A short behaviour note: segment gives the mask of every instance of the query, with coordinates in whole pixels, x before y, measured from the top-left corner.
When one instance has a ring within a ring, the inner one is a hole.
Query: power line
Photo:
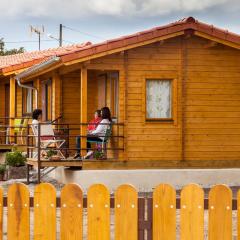
[[[64,39],[61,41],[66,42],[71,44],[75,44],[76,43],[68,40],[64,40]]]
[[[99,36],[94,35],[89,33],[83,32],[77,29],[63,25],[63,27],[72,31],[77,32],[81,34],[87,35],[91,37],[97,38],[103,40],[105,39]]]
[[[4,41],[4,43],[32,43],[30,42],[34,43],[38,42],[38,40],[22,40],[18,41]],[[43,41],[48,42],[49,41],[53,41],[55,40],[50,40],[44,39],[46,40],[40,40]]]

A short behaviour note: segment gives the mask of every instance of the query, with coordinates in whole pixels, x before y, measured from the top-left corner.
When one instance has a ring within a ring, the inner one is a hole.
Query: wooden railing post
[[[15,111],[15,105],[16,89],[16,85],[15,78],[12,76],[10,79],[10,107],[9,111],[10,119],[9,123],[10,127],[9,135],[11,136],[9,139],[10,143],[14,142],[15,141],[14,134],[14,127]]]
[[[86,136],[87,132],[87,125],[84,123],[87,123],[87,70],[84,66],[81,70],[81,76],[80,97],[81,101],[80,106],[80,118],[81,122],[80,131],[81,136]],[[81,140],[81,155],[83,156],[86,154],[86,150],[83,149],[86,149],[86,137],[82,137]]]

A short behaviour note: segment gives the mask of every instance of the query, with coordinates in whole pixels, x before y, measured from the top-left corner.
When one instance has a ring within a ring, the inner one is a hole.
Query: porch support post
[[[13,129],[14,123],[14,118],[16,117],[15,114],[16,114],[15,111],[16,107],[15,106],[16,100],[15,102],[16,96],[16,82],[14,77],[12,75],[10,78],[10,106],[9,113],[10,119],[9,124],[11,128],[10,127],[9,135],[12,136],[14,135],[14,127]],[[10,141],[11,143],[14,142],[15,138],[16,137],[10,137]]]
[[[87,124],[86,126],[87,120],[87,69],[84,67],[82,67],[81,70],[81,75],[80,94],[80,101],[81,99],[80,108],[80,120],[82,124],[80,127],[80,132],[81,136],[86,136],[87,134]],[[86,143],[86,137],[82,137],[81,140],[81,149],[86,149],[87,144]],[[83,157],[86,153],[86,150],[81,150],[81,154]]]
[[[53,73],[52,82],[52,120],[54,120],[60,116],[61,114],[61,80],[59,74],[56,72]]]

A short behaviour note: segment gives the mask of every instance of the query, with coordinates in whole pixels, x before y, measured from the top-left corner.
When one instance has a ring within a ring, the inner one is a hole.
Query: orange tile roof
[[[112,50],[119,49],[125,47],[131,47],[131,45],[154,39],[160,37],[179,32],[191,30],[191,32],[197,31],[209,35],[218,39],[220,39],[236,44],[240,46],[240,35],[224,30],[202,22],[198,21],[192,17],[188,17],[172,23],[163,26],[152,28],[152,29],[125,36],[118,38],[113,39],[96,44],[92,44],[89,42],[83,44],[53,49],[46,50],[13,55],[4,57],[0,57],[0,70],[4,73],[14,71],[23,68],[29,67],[33,65],[41,62],[48,57],[56,55],[56,56],[61,57],[61,60],[63,63],[82,58],[92,56],[99,53],[103,53]]]
[[[5,56],[0,56],[0,71],[5,72],[15,71],[18,70],[32,66],[45,60],[52,56],[60,56],[74,52],[79,50],[87,46],[91,45],[90,41],[85,43],[70,45],[61,47],[48,49],[40,51],[26,52],[18,54],[11,55]]]

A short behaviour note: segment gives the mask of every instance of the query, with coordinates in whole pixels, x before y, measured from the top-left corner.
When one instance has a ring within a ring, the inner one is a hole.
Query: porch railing
[[[13,146],[23,147],[27,153],[27,155],[29,158],[33,156],[33,152],[38,153],[34,155],[37,156],[41,159],[41,152],[51,150],[55,151],[59,151],[63,154],[64,158],[68,158],[72,156],[78,150],[76,146],[76,138],[79,137],[83,140],[88,137],[87,131],[85,134],[80,134],[80,130],[84,125],[85,129],[89,123],[81,123],[77,124],[73,123],[58,123],[50,122],[48,123],[40,123],[38,126],[38,133],[34,135],[32,129],[31,123],[26,126],[13,125],[5,124],[0,124],[0,147],[2,148],[6,147],[10,148]],[[112,132],[106,145],[105,151],[111,152],[107,158],[116,158],[117,153],[124,150],[124,123],[112,123]],[[41,144],[41,137],[42,128],[46,125],[51,125],[54,131],[54,139],[59,140],[64,140],[64,143],[59,150],[57,146],[54,147],[53,145],[45,147]],[[11,118],[0,118],[0,122],[8,122],[15,119]],[[14,130],[18,128],[21,128],[21,134],[15,133]],[[86,145],[85,147],[81,147],[81,150],[88,150]],[[25,118],[16,118],[19,119],[27,119]]]
[[[62,152],[65,158],[71,157],[71,153],[72,154],[78,150],[76,146],[76,138],[85,139],[89,136],[86,131],[86,134],[82,135],[80,133],[81,126],[86,126],[90,123],[81,123],[77,124],[65,123],[60,124],[52,123],[40,123],[38,126],[38,131],[37,136],[33,134],[31,128],[31,124],[28,124],[26,138],[27,136],[27,152],[29,157],[33,156],[33,151],[37,151],[36,157],[41,158],[41,152],[44,151],[54,150]],[[110,141],[106,142],[107,147],[105,149],[108,151],[113,151],[115,152],[124,150],[124,123],[111,123],[112,131],[111,135],[109,136],[109,140]],[[41,143],[41,137],[53,137],[51,136],[42,135],[43,126],[51,124],[54,130],[54,138],[57,140],[64,140],[65,142],[63,146],[59,150],[57,146],[52,146],[44,147]],[[89,150],[87,146],[79,148],[81,150]],[[102,135],[97,135],[100,137],[105,137]],[[100,125],[106,125],[105,123]]]

